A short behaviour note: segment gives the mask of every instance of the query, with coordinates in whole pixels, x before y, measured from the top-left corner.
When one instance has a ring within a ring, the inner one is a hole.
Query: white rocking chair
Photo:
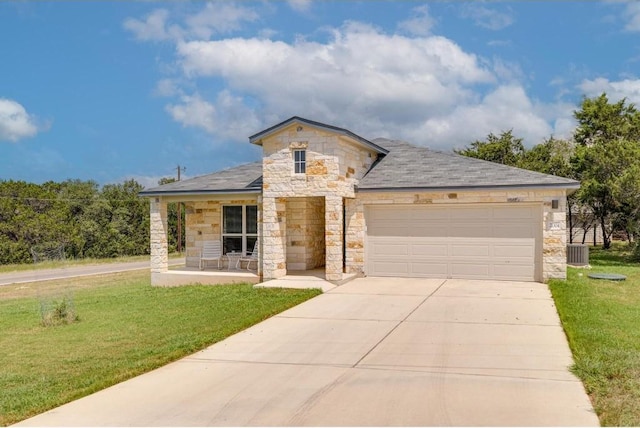
[[[257,240],[256,241],[252,252],[246,256],[239,259],[238,263],[239,263],[241,268],[241,262],[247,262],[247,267],[246,265],[247,270],[251,270],[250,268],[251,262],[255,262],[256,264],[256,271],[257,269],[257,265],[259,261],[259,244]]]
[[[201,251],[199,267],[202,271],[206,261],[217,261],[217,266],[220,270],[220,262],[222,258],[222,247],[220,241],[204,241]]]

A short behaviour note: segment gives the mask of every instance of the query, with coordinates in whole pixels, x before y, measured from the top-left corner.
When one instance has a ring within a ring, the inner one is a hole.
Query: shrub
[[[41,321],[44,326],[51,326],[68,324],[79,321],[79,318],[74,307],[73,300],[70,296],[64,296],[60,299],[47,301],[48,300],[41,299],[40,304]]]

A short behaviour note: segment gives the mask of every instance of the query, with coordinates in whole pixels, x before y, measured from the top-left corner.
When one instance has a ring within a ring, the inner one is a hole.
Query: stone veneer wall
[[[160,198],[150,198],[150,269],[152,274],[166,272],[168,269],[168,247],[167,232],[168,228],[167,219],[167,203]]]
[[[288,198],[310,197],[325,197],[324,209],[326,276],[328,280],[342,280],[342,238],[336,238],[342,229],[342,197],[355,197],[355,186],[368,170],[377,157],[376,152],[361,146],[349,138],[307,126],[300,127],[295,124],[263,140],[263,185],[264,275],[265,279],[282,277],[286,274],[287,251],[287,232],[295,230],[291,219],[287,219],[287,206]],[[293,153],[294,149],[306,149],[306,174],[294,174]],[[319,252],[315,252],[314,258],[319,258]]]
[[[566,279],[566,195],[564,190],[485,190],[487,191],[435,192],[418,193],[414,192],[399,192],[359,193],[356,199],[346,199],[347,228],[346,235],[346,272],[364,274],[364,253],[366,224],[364,213],[366,205],[387,204],[460,204],[491,203],[540,203],[542,211],[542,276],[539,280],[547,281],[552,278]],[[558,209],[552,209],[552,199],[559,199],[559,205]]]
[[[199,267],[199,256],[203,241],[221,241],[222,237],[222,205],[258,205],[259,221],[261,207],[257,197],[251,198],[240,198],[236,195],[227,197],[223,196],[216,200],[206,200],[185,202],[185,231],[186,267]],[[257,229],[260,230],[260,224]]]
[[[324,199],[320,197],[306,197],[304,198],[288,198],[286,202],[287,229],[286,236],[287,241],[286,258],[287,270],[302,270],[313,269],[324,265],[325,242],[324,237]]]

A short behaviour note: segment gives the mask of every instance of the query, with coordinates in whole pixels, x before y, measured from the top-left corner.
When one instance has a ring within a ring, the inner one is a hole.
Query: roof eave
[[[358,187],[357,192],[365,193],[386,192],[399,192],[422,191],[462,191],[485,190],[503,190],[507,189],[511,190],[526,189],[561,189],[572,190],[574,191],[580,188],[580,183],[558,183],[556,184],[528,184],[506,185],[480,185],[458,186],[412,187],[386,187],[366,188]]]
[[[143,197],[170,196],[187,196],[229,194],[249,194],[254,193],[258,194],[262,193],[262,189],[257,189],[230,189],[208,190],[179,190],[157,191],[142,191],[138,193],[138,196]]]

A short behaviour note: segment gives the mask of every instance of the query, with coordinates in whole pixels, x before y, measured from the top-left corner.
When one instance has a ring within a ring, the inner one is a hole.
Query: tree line
[[[604,92],[598,97],[584,98],[574,115],[578,125],[569,139],[557,139],[552,136],[530,149],[525,148],[521,139],[514,136],[511,130],[503,132],[499,135],[489,134],[486,140],[478,140],[455,152],[463,155],[578,180],[581,184],[580,189],[568,198],[569,212],[568,218],[569,236],[573,240],[573,228],[583,229],[582,243],[585,242],[587,232],[596,225],[602,230],[603,248],[610,249],[612,237],[616,232],[632,243],[640,232],[640,112],[625,99],[611,103]]]
[[[10,180],[0,181],[0,264],[29,263],[34,260],[34,255],[54,252],[60,248],[66,258],[108,258],[124,256],[149,254],[149,205],[147,199],[137,196],[144,187],[133,179],[117,184],[107,184],[101,187],[94,181],[68,180],[61,182],[51,181],[39,184]],[[176,248],[177,209],[174,203],[169,205],[170,251]],[[168,182],[172,179],[163,179],[162,182]]]

